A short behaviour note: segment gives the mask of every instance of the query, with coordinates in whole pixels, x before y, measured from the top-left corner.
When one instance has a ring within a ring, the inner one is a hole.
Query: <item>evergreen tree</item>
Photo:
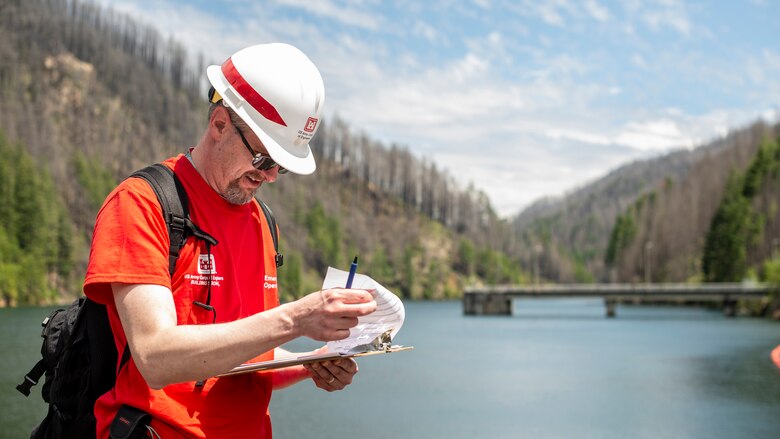
[[[636,234],[637,229],[631,211],[618,216],[612,231],[608,245],[605,258],[606,264],[611,266],[615,264],[621,251],[631,242]]]
[[[285,255],[284,265],[278,269],[278,277],[279,291],[282,301],[287,302],[295,300],[305,294],[303,290],[302,273],[302,257],[296,252],[291,252]]]
[[[328,216],[323,207],[320,203],[316,203],[308,213],[305,218],[305,225],[307,229],[310,252],[312,256],[312,264],[316,271],[320,272],[324,272],[329,265],[335,265],[342,260],[341,255],[341,229],[339,219]]]
[[[36,164],[21,144],[11,147],[0,132],[0,180],[3,184],[0,194],[0,276],[0,293],[7,304],[23,303],[30,304],[46,303],[55,300],[58,290],[68,286],[67,280],[72,277],[73,258],[72,235],[72,223],[67,216],[48,172]]]
[[[384,246],[380,245],[375,249],[370,261],[369,269],[367,272],[370,276],[378,282],[387,286],[393,285],[395,283],[393,266],[391,265],[390,261],[387,257]]]
[[[473,244],[469,239],[462,238],[459,243],[457,257],[452,267],[458,272],[470,278],[474,275],[476,263],[476,252]]]
[[[750,206],[747,200],[742,196],[743,188],[743,179],[734,173],[727,186],[725,195],[712,221],[706,238],[702,262],[705,281],[717,282],[741,281],[747,272],[746,259],[746,246],[750,210]]]

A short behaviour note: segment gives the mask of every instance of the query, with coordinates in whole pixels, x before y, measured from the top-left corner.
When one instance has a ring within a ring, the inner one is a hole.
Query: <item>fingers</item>
[[[341,292],[344,296],[343,301],[344,303],[353,304],[367,303],[373,301],[374,297],[369,290],[353,289],[333,289],[329,291]]]
[[[326,309],[345,317],[358,317],[366,315],[376,310],[376,304],[371,293],[365,290],[341,289],[329,289],[320,291]]]
[[[370,314],[376,310],[376,304],[370,292],[365,290],[347,289],[336,288],[318,291],[290,304],[294,320],[300,335],[304,335],[316,340],[323,341],[340,340],[349,337],[349,329],[355,327],[358,323],[358,318]]]
[[[343,389],[352,382],[353,377],[358,371],[357,363],[353,360],[348,358],[342,358],[335,360],[309,364],[305,365],[317,387],[330,392]]]

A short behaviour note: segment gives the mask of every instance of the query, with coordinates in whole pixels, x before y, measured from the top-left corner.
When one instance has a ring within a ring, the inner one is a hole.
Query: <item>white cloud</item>
[[[684,4],[674,0],[661,0],[657,8],[642,11],[642,20],[653,30],[657,31],[667,27],[672,29],[687,37],[691,32],[691,24]]]
[[[770,123],[775,123],[780,121],[780,108],[776,108],[768,109],[761,113],[761,117],[765,122]]]
[[[633,65],[639,68],[644,69],[648,67],[648,65],[644,58],[641,54],[636,53],[631,56],[631,61]]]
[[[413,28],[413,35],[420,36],[432,43],[435,43],[439,37],[438,33],[435,28],[424,22],[417,20]]]
[[[337,5],[329,0],[319,0],[315,1],[307,0],[275,0],[279,4],[285,6],[301,9],[314,14],[329,18],[346,25],[364,28],[372,30],[380,29],[381,17],[370,12],[348,7]]]
[[[610,18],[609,10],[602,6],[595,0],[587,0],[584,6],[589,14],[598,21],[605,22],[609,20]]]
[[[672,148],[683,146],[688,147],[692,147],[696,142],[684,135],[678,126],[676,122],[666,119],[641,122],[629,122],[615,138],[616,142],[640,150],[668,150]]]
[[[552,128],[545,133],[550,139],[555,140],[567,139],[579,142],[600,145],[607,145],[613,143],[613,140],[607,136],[599,134],[575,130]]]
[[[570,6],[565,0],[555,0],[542,2],[534,0],[523,0],[522,3],[508,5],[507,7],[519,15],[533,17],[540,19],[547,24],[552,26],[561,27],[565,25],[563,14]]]
[[[473,53],[469,53],[465,58],[454,64],[448,75],[446,75],[459,84],[463,84],[475,77],[482,75],[488,71],[489,67],[488,63],[483,59]]]

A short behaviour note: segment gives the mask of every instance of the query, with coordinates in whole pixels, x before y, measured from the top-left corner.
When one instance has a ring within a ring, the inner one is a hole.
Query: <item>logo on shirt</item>
[[[264,278],[264,288],[267,289],[276,289],[278,288],[277,281],[277,277],[275,276],[265,275]]]
[[[200,254],[198,260],[198,274],[206,274],[213,275],[217,274],[214,257],[211,253],[206,255]]]

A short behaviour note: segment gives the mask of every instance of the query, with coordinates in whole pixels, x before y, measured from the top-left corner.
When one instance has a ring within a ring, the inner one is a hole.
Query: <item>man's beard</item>
[[[243,177],[233,180],[229,183],[225,192],[220,195],[228,202],[235,205],[243,205],[249,203],[254,197],[257,189],[253,190],[248,194],[239,186],[239,182]]]

